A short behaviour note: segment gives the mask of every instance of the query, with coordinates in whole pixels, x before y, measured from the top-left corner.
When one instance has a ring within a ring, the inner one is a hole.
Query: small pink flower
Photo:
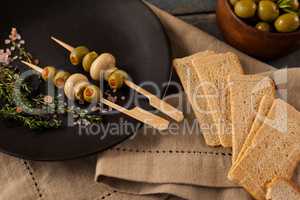
[[[16,107],[16,112],[18,113],[22,113],[23,111],[24,110],[20,107]]]
[[[44,101],[46,104],[50,104],[53,103],[53,97],[48,95],[44,97]]]
[[[0,51],[0,63],[8,65],[11,61],[10,55],[11,57],[11,51],[8,49],[7,48],[5,52],[2,48]]]
[[[7,48],[6,50],[6,54],[8,54],[10,56],[12,54],[10,49]]]
[[[39,60],[38,59],[34,59],[33,64],[38,65],[39,64]]]
[[[11,31],[12,36],[13,35],[16,35],[17,34],[17,30],[14,26]]]

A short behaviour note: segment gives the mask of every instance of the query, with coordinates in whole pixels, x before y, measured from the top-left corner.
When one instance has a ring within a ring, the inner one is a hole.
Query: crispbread
[[[200,59],[215,53],[211,51],[204,51],[206,52],[201,52],[185,58],[177,59],[173,60],[173,65],[180,79],[188,99],[194,111],[196,117],[201,126],[205,125],[210,128],[202,129],[202,133],[204,137],[206,144],[210,146],[220,146],[220,141],[216,130],[214,130],[212,117],[210,113],[202,112],[207,110],[207,104],[206,99],[203,98],[203,93],[201,88],[194,87],[200,85],[200,81],[197,76],[195,71],[190,67],[193,59],[198,58]]]
[[[231,74],[243,74],[243,70],[240,63],[238,58],[235,54],[231,53],[227,53],[225,54],[217,54],[208,56],[203,59],[194,59],[192,66],[197,73],[198,76],[201,81],[204,94],[208,100],[208,106],[211,111],[213,111],[213,118],[216,128],[217,126],[218,133],[222,146],[227,147],[232,147],[231,115],[230,108],[230,100],[228,87],[227,82],[227,76]]]
[[[264,95],[267,95],[274,98],[275,96],[275,88],[273,80],[268,77],[257,75],[229,75],[228,79],[230,94],[231,109],[232,125],[232,132],[233,162],[235,162],[238,158],[238,156],[244,144],[249,133],[254,120],[257,113],[260,102]]]
[[[275,178],[271,183],[267,185],[267,192],[266,199],[269,200],[300,200],[300,189],[291,181],[287,179],[281,178]]]
[[[276,177],[281,177],[291,179],[298,162],[300,161],[300,113],[293,107],[282,100],[276,98],[264,122],[253,139],[252,143],[239,161],[229,173],[228,178],[236,182],[242,186],[258,200],[265,200],[265,188],[266,184],[272,181]]]
[[[262,99],[260,103],[259,108],[254,121],[252,125],[251,129],[244,143],[240,152],[238,155],[237,162],[238,162],[243,155],[247,148],[251,145],[252,141],[256,134],[259,128],[260,128],[272,105],[274,100],[275,100],[275,96],[271,95],[265,95]]]

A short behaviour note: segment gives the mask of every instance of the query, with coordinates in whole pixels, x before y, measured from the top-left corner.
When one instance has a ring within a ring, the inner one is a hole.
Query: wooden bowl
[[[216,14],[217,12],[217,22],[220,29],[224,37],[225,41],[234,47],[250,55],[264,60],[268,60],[277,58],[283,56],[300,47],[300,31],[288,33],[277,33],[265,32],[257,30],[256,28],[251,26],[236,16],[228,0],[218,0]]]

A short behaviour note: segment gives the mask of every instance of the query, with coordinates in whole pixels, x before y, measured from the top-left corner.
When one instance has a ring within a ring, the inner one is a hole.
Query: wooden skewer
[[[164,101],[160,99],[156,96],[154,95],[130,81],[126,80],[125,79],[125,84],[129,87],[133,89],[143,95],[147,97],[149,101],[150,105],[159,110],[178,122],[182,121],[184,118],[183,113],[172,106]]]
[[[73,47],[69,45],[64,42],[63,42],[60,40],[54,37],[51,37],[51,39],[66,49],[71,52],[72,50],[73,52],[74,47]]]
[[[132,89],[143,95],[148,98],[150,105],[159,110],[170,117],[178,122],[182,121],[184,118],[184,117],[183,113],[169,104],[164,101],[160,99],[156,96],[152,94],[144,89],[140,87],[131,81],[127,80],[125,80],[125,84]],[[74,47],[54,37],[52,37],[50,38],[64,48],[71,52],[72,50],[73,52]]]
[[[169,121],[168,121],[163,118],[153,114],[141,108],[137,107],[134,108],[129,110],[114,103],[103,98],[99,101],[104,104],[118,111],[131,117],[135,119],[151,126],[156,129],[160,130],[161,131],[166,130],[169,126]],[[20,61],[24,64],[28,66],[32,69],[40,73],[44,72],[43,71],[43,69],[33,64],[24,61]]]
[[[34,70],[40,73],[41,75],[43,73],[43,69],[31,63],[23,61],[21,61],[21,62],[29,67]]]

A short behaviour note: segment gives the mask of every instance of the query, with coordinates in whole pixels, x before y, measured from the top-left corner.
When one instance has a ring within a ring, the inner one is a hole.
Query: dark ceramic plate
[[[99,52],[112,52],[117,58],[118,64],[128,72],[136,83],[144,81],[153,81],[162,89],[162,84],[168,80],[170,68],[170,55],[168,41],[160,22],[148,7],[138,0],[69,0],[41,1],[29,0],[25,1],[6,1],[1,4],[1,41],[9,34],[11,27],[17,27],[26,42],[27,49],[40,60],[41,65],[53,65],[71,72],[82,72],[80,68],[71,67],[67,59],[68,53],[49,40],[51,35],[61,39],[75,46],[84,44],[90,48]],[[33,160],[61,160],[77,158],[105,150],[125,140],[129,135],[134,133],[132,130],[117,134],[109,134],[104,139],[100,139],[103,133],[95,135],[89,134],[79,134],[79,129],[75,127],[71,128],[66,127],[55,130],[49,130],[42,133],[37,133],[20,126],[7,126],[5,122],[0,122],[0,147],[1,151],[15,156]],[[121,114],[112,114],[103,116],[103,126],[107,127],[112,123],[131,123],[138,128],[141,124]],[[141,105],[145,104],[146,100],[140,100]]]

